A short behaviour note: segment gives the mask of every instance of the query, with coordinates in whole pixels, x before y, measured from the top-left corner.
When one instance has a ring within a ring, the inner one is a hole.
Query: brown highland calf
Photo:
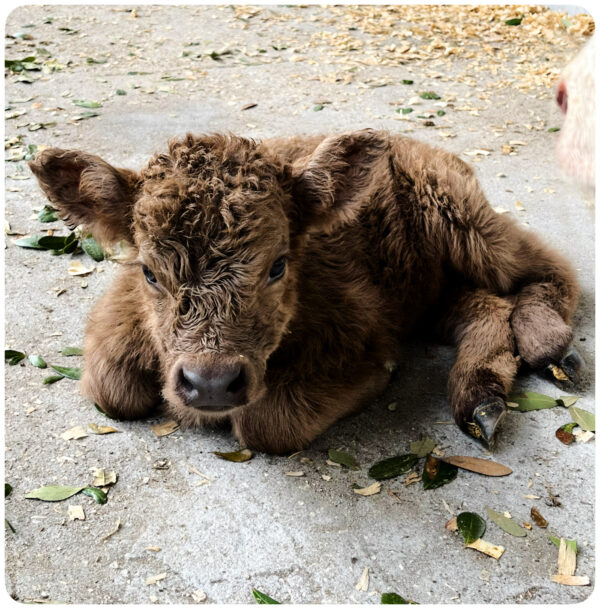
[[[568,324],[577,302],[578,288],[573,269],[564,259],[511,219],[492,211],[470,167],[454,155],[403,137],[366,130],[334,136],[266,140],[261,143],[235,136],[211,135],[171,140],[168,153],[155,155],[141,173],[115,168],[98,157],[80,151],[47,149],[30,165],[43,190],[71,227],[82,224],[106,246],[127,241],[131,254],[111,288],[93,309],[85,338],[82,391],[112,416],[124,419],[144,418],[164,399],[171,414],[187,426],[228,419],[241,445],[276,454],[301,449],[338,419],[361,408],[384,389],[403,337],[424,322],[457,345],[457,357],[449,378],[449,399],[458,426],[491,446],[520,360],[539,370],[551,366],[557,376],[576,380],[583,362],[570,345],[572,333]]]

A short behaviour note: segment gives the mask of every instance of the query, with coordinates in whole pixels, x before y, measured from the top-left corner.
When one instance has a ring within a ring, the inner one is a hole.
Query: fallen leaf
[[[62,356],[79,356],[83,355],[83,351],[81,348],[68,346],[64,347],[61,351]]]
[[[72,276],[85,276],[91,274],[95,269],[95,267],[87,268],[83,265],[81,261],[77,260],[73,260],[70,264],[68,268],[68,274]]]
[[[275,600],[257,589],[253,588],[252,593],[257,604],[281,604],[280,602]]]
[[[511,394],[508,399],[511,403],[515,403],[519,406],[513,409],[523,412],[549,408],[552,408],[558,405],[557,401],[553,398],[536,392],[520,392],[522,393]]]
[[[120,530],[121,526],[120,518],[119,520],[118,518],[114,528],[114,529],[104,536],[104,537],[100,538],[100,541],[104,542],[105,541]]]
[[[8,349],[10,350],[5,350],[5,360],[9,365],[13,366],[17,364],[24,359],[25,359],[26,355],[25,353]]]
[[[66,431],[61,434],[61,438],[67,441],[75,439],[78,439],[89,436],[88,435],[84,427],[80,425],[81,426],[76,426]]]
[[[391,592],[389,593],[382,593],[381,598],[381,604],[418,604],[413,601],[405,599],[396,593]]]
[[[41,356],[32,354],[32,355],[27,356],[31,364],[36,367],[43,369],[47,368],[47,364]]]
[[[305,472],[301,471],[289,471],[285,472],[285,475],[292,477],[301,477],[305,476]]]
[[[68,507],[68,515],[70,520],[85,520],[85,514],[82,506],[78,505],[72,505]]]
[[[80,380],[82,372],[80,368],[62,367],[64,366],[51,365],[51,368],[57,372],[62,376],[74,380]]]
[[[541,514],[536,507],[532,507],[530,512],[531,518],[537,526],[541,528],[545,528],[548,526],[548,522]]]
[[[452,481],[458,476],[458,468],[454,465],[445,462],[431,455],[429,455],[426,460],[422,475],[423,487],[426,490],[435,489]]]
[[[561,406],[568,408],[576,403],[580,396],[560,396],[560,397],[556,399],[557,403]]]
[[[406,472],[411,469],[418,459],[417,455],[410,453],[409,454],[397,456],[383,460],[373,465],[368,471],[369,476],[377,480],[382,480],[394,478]]]
[[[458,531],[457,517],[455,516],[446,522],[445,527],[447,530],[454,531]]]
[[[426,457],[430,453],[434,450],[435,446],[435,442],[428,437],[421,440],[410,443],[410,453],[415,455],[420,458]]]
[[[421,476],[416,472],[414,472],[405,478],[404,482],[406,486],[421,481]]]
[[[505,548],[502,546],[495,545],[483,540],[484,539],[479,539],[474,542],[465,546],[465,547],[474,549],[498,560],[504,552]]]
[[[556,430],[555,435],[563,444],[567,445],[571,444],[575,440],[575,436],[572,432],[577,423],[569,423],[564,425],[563,425]]]
[[[179,429],[179,423],[175,421],[167,421],[165,422],[151,426],[151,430],[157,437],[161,437],[172,434]]]
[[[379,493],[381,490],[381,482],[377,481],[372,484],[366,487],[362,488],[353,488],[354,492],[360,495],[365,496],[370,496]]]
[[[248,449],[242,449],[242,450],[231,452],[220,452],[216,451],[213,453],[220,458],[228,461],[240,463],[248,461],[253,457],[253,453]]]
[[[102,249],[92,236],[88,235],[85,239],[82,239],[81,244],[83,251],[91,257],[94,261],[99,262],[103,261],[105,257],[104,251]]]
[[[94,423],[88,423],[88,427],[91,432],[95,434],[102,435],[112,433],[119,433],[119,430],[109,426],[100,426]]]
[[[365,567],[356,585],[355,584],[355,589],[359,591],[368,591],[369,583],[369,568]]]
[[[595,431],[595,415],[592,413],[574,406],[569,406],[569,412],[574,422],[578,425],[585,431]]]
[[[451,456],[447,457],[443,457],[441,460],[445,462],[470,471],[489,476],[504,476],[512,473],[512,470],[508,467],[499,463],[485,459],[475,457],[463,456]]]
[[[48,485],[34,490],[26,494],[24,498],[32,499],[36,499],[44,501],[61,501],[70,497],[82,491],[86,486],[72,486]]]
[[[526,530],[513,520],[494,510],[486,506],[486,510],[489,517],[496,525],[509,534],[514,536],[521,537],[526,536]]]
[[[44,385],[48,384],[52,384],[65,378],[63,375],[52,375],[45,378],[44,377],[43,383]]]
[[[456,518],[457,527],[459,532],[463,538],[465,544],[470,544],[482,537],[486,529],[486,523],[480,516],[472,512],[461,512]]]
[[[107,496],[105,492],[98,488],[90,487],[86,487],[81,490],[82,493],[91,497],[99,504],[105,504],[107,501]]]

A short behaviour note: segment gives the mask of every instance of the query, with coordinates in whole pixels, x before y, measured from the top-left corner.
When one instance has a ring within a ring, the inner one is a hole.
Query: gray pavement
[[[369,485],[368,466],[386,457],[405,453],[421,435],[431,437],[446,455],[488,456],[452,423],[444,388],[454,353],[451,348],[415,341],[407,343],[397,378],[383,396],[357,416],[337,423],[307,450],[289,458],[258,454],[244,465],[219,460],[212,452],[238,449],[235,440],[224,430],[179,431],[159,439],[149,427],[160,421],[110,422],[79,394],[75,380],[42,386],[46,372],[28,364],[5,369],[5,480],[14,487],[5,504],[5,516],[17,532],[5,531],[6,593],[19,601],[86,603],[194,603],[252,603],[252,587],[286,603],[379,603],[381,593],[392,591],[420,603],[572,603],[589,597],[595,581],[594,442],[564,446],[554,437],[555,430],[571,418],[563,408],[507,415],[494,459],[514,469],[510,477],[492,478],[461,470],[455,482],[429,492],[401,477],[383,483],[382,493],[361,498],[351,484]],[[45,66],[29,84],[10,72],[6,80],[7,115],[26,109],[26,113],[6,120],[6,136],[30,145],[85,149],[119,166],[138,168],[172,136],[192,132],[229,131],[253,137],[339,131],[370,126],[404,133],[454,151],[473,164],[492,205],[507,210],[564,252],[576,265],[582,286],[581,303],[575,317],[575,343],[589,366],[589,377],[577,391],[580,407],[594,412],[594,217],[589,195],[560,175],[553,156],[561,116],[553,101],[552,79],[584,43],[581,31],[566,31],[556,14],[540,13],[536,26],[504,29],[496,24],[512,16],[508,8],[491,19],[460,9],[423,20],[423,11],[308,7],[137,7],[135,14],[120,7],[22,6],[7,16],[7,60],[36,55]],[[53,364],[75,365],[59,353],[64,345],[81,345],[87,313],[117,271],[115,263],[104,261],[85,279],[66,274],[72,258],[19,248],[9,233],[5,253],[5,346],[40,355]],[[46,203],[23,161],[6,162],[6,217],[11,233],[38,234],[49,227],[65,235],[62,225],[40,225],[32,211]],[[103,506],[82,494],[57,504],[24,499],[26,492],[46,484],[89,485],[95,468],[115,471],[118,479]],[[499,561],[464,547],[457,535],[443,528],[447,520],[462,511],[474,511],[488,520],[484,539],[506,548]],[[559,553],[546,534],[578,540],[577,575],[588,575],[593,585],[573,588],[551,582]],[[548,530],[534,526],[522,539],[508,535],[486,518],[485,505],[528,523],[533,505],[549,520]],[[66,441],[60,437],[69,427],[91,423],[112,424],[121,432]],[[327,464],[327,450],[341,448],[356,456],[362,468],[356,472]],[[536,376],[519,376],[516,388],[558,396],[564,392]],[[71,103],[77,99],[101,101],[97,117],[72,121],[86,110]],[[69,505],[82,505],[86,520],[69,520]],[[366,567],[370,571],[367,590],[355,588]],[[421,91],[436,91],[438,101],[418,98]],[[18,141],[5,154],[19,157]],[[414,107],[411,115],[395,112],[401,107]]]

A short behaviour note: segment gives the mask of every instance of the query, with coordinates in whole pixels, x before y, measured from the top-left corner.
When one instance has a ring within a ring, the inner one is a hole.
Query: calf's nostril
[[[235,378],[231,381],[227,387],[226,391],[230,393],[235,393],[239,391],[244,388],[246,382],[244,369],[238,366],[239,372]]]

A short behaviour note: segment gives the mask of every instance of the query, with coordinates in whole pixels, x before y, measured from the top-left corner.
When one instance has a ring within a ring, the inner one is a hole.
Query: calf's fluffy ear
[[[293,189],[294,207],[292,220],[299,232],[327,231],[354,218],[363,204],[376,190],[384,185],[383,176],[389,169],[385,154],[389,147],[389,141],[384,133],[368,130],[362,130],[329,137],[321,142],[310,157],[301,159],[293,169]]]
[[[99,157],[80,151],[52,148],[42,151],[29,165],[43,191],[53,205],[59,210],[59,215],[70,228],[83,224],[102,244],[109,245],[122,240],[132,241],[131,225],[133,204],[140,181],[138,174],[129,170],[114,168]]]

